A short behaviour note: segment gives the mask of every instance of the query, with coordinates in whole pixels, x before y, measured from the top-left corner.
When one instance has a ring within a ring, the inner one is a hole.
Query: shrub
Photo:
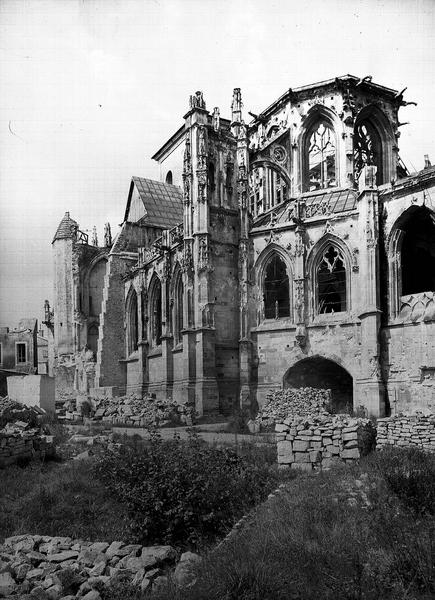
[[[127,446],[108,453],[99,459],[96,466],[96,474],[118,498],[127,504],[129,510],[131,534],[142,543],[166,543],[194,547],[212,540],[230,528],[236,520],[271,491],[276,484],[278,477],[277,471],[264,465],[253,464],[246,458],[237,455],[233,449],[212,447],[193,435],[187,442],[179,440],[163,441],[155,435],[147,447]]]

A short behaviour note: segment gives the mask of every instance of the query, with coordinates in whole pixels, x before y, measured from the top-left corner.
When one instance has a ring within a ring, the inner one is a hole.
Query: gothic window
[[[328,245],[323,252],[319,260],[316,274],[317,278],[317,312],[320,314],[341,312],[346,311],[346,271],[344,258],[340,250],[333,245]]]
[[[171,170],[169,170],[166,175],[166,180],[165,180],[167,184],[173,184],[173,175]]]
[[[98,337],[98,326],[95,324],[93,324],[88,327],[87,342],[88,347],[95,355],[97,351]]]
[[[308,156],[308,161],[305,187],[306,191],[316,191],[314,190],[333,187],[337,185],[336,176],[336,144],[334,131],[325,120],[322,120],[315,123],[315,124],[308,134],[308,144],[307,148]]]
[[[133,289],[130,294],[127,306],[127,332],[128,354],[135,352],[138,348],[138,309],[137,294]]]
[[[377,185],[383,184],[382,161],[382,153],[380,137],[375,129],[368,120],[363,120],[356,124],[354,132],[354,178],[357,182],[364,166],[377,166]]]
[[[142,327],[142,339],[144,342],[147,338],[147,299],[148,301],[147,295],[145,290],[143,290],[141,294],[141,305]]]
[[[402,295],[407,295],[430,291],[435,292],[435,215],[427,209],[422,208],[416,210],[411,218],[402,226],[404,234],[401,251],[402,279]]]
[[[264,310],[265,318],[269,319],[285,317],[290,317],[290,311],[289,279],[285,263],[278,255],[274,254],[266,267],[263,289],[264,299]]]
[[[249,176],[249,184],[250,196],[249,205],[252,216],[256,216],[264,212],[285,201],[288,195],[288,189],[286,180],[278,170],[267,166],[257,166],[252,169]]]
[[[162,295],[161,282],[156,277],[155,280],[151,295],[151,301],[150,305],[151,313],[150,315],[151,319],[151,341],[153,346],[157,346],[161,345],[162,331]]]
[[[101,312],[101,308],[103,296],[104,280],[107,263],[104,259],[96,263],[90,272],[89,277],[89,310],[88,314],[91,316],[99,316]]]
[[[177,279],[175,287],[174,310],[174,331],[175,343],[177,344],[182,342],[182,332],[184,325],[184,288],[182,278],[180,273]]]

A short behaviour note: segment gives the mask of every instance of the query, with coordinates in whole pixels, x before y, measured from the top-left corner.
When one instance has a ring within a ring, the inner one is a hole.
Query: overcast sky
[[[423,168],[423,154],[428,153],[435,165],[435,0],[423,0],[159,0],[0,0],[0,323],[15,326],[21,317],[42,317],[44,298],[53,299],[51,240],[58,224],[67,209],[84,231],[96,224],[101,242],[104,224],[109,219],[114,234],[123,217],[131,175],[157,178],[157,165],[149,158],[180,125],[188,106],[188,96],[197,90],[202,90],[209,109],[219,105],[222,117],[228,117],[233,87],[241,87],[245,111],[260,112],[287,89],[349,73],[359,76],[372,75],[374,82],[400,90],[407,86],[406,98],[419,104],[402,109],[400,121],[411,121],[401,129],[400,154],[411,171]]]

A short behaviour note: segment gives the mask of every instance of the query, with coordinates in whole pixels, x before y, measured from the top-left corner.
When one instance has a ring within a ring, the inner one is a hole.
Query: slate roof
[[[179,187],[172,185],[140,177],[132,177],[132,183],[127,204],[124,220],[127,220],[130,206],[133,189],[134,184],[144,205],[147,215],[140,220],[141,223],[152,225],[166,229],[174,227],[183,221],[182,191]]]
[[[75,232],[78,230],[78,223],[71,218],[69,212],[66,212],[59,225],[53,239],[53,242],[59,239],[66,239],[75,238],[76,234]]]

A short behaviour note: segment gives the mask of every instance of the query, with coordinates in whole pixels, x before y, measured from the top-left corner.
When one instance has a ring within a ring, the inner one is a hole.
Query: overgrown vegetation
[[[108,494],[104,484],[90,475],[90,463],[86,461],[75,461],[66,464],[33,462],[26,467],[13,466],[0,471],[0,538],[26,533],[34,533],[53,536],[59,535],[91,540],[112,540],[126,538],[125,508]]]
[[[171,585],[155,597],[159,600],[281,600],[396,600],[401,599],[428,600],[435,595],[435,531],[433,483],[435,476],[435,457],[413,450],[390,450],[369,456],[358,466],[339,469],[313,477],[301,477],[292,482],[287,491],[258,509],[253,524],[218,550],[209,554],[200,570],[196,585],[183,592]],[[414,476],[422,478],[412,494],[402,492]]]
[[[160,543],[197,548],[212,541],[224,533],[248,510],[263,499],[277,485],[278,471],[259,460],[237,454],[233,448],[217,448],[207,444],[194,435],[188,441],[177,439],[163,441],[156,435],[147,447],[130,445],[102,456],[97,463],[95,473],[118,498],[128,506],[130,534],[144,544]]]

